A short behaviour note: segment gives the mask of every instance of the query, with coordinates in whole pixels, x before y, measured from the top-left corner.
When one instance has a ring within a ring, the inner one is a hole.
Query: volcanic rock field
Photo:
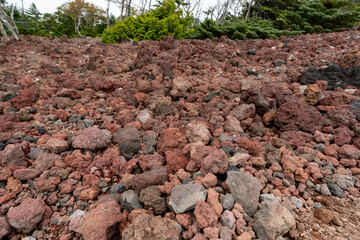
[[[360,77],[360,29],[354,29],[335,33],[287,36],[278,39],[234,41],[225,37],[211,40],[178,40],[168,37],[161,41],[126,42],[107,45],[94,38],[77,39],[22,36],[22,40],[0,45],[0,239],[17,239],[102,240],[113,239],[136,240],[216,239],[229,240],[282,240],[286,239],[353,240],[360,239]]]

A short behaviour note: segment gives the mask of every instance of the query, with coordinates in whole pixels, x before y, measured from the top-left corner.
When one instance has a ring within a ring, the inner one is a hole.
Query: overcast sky
[[[52,13],[56,11],[57,7],[64,3],[70,1],[68,0],[24,0],[24,8],[27,9],[33,1],[35,3],[38,9],[41,13]],[[107,6],[107,1],[105,0],[86,0],[86,2],[90,2],[106,10]],[[120,15],[120,11],[119,10],[115,4],[111,4],[111,8],[110,6],[111,11],[116,17]],[[209,6],[216,2],[216,0],[203,0],[203,6],[204,6],[203,10],[204,10]],[[22,1],[20,0],[7,0],[7,2],[11,4],[12,3],[16,4],[17,7],[21,8]],[[139,1],[134,0],[135,5]]]

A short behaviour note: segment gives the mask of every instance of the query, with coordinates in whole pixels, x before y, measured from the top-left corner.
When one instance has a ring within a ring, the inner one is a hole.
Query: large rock
[[[240,121],[254,116],[256,111],[255,105],[253,104],[242,104],[238,106],[230,112],[230,115],[235,117],[236,118]]]
[[[128,160],[132,158],[140,149],[140,139],[138,130],[132,125],[130,125],[120,129],[115,133],[114,132],[113,141],[117,143],[118,143],[118,147],[121,154]]]
[[[11,226],[15,228],[20,232],[27,233],[34,229],[41,220],[45,211],[45,202],[41,199],[35,199],[28,197],[17,207],[10,208],[7,214],[8,220]]]
[[[85,214],[72,218],[69,226],[70,230],[77,232],[82,234],[85,240],[106,240],[110,238],[114,235],[116,231],[117,225],[122,219],[121,210],[119,204],[113,201],[98,204],[96,208]]]
[[[251,216],[256,212],[259,200],[260,194],[261,186],[258,180],[254,177],[247,173],[234,171],[229,171],[227,174],[226,184],[228,185],[234,198],[236,202],[240,203],[243,208],[248,215]]]
[[[122,240],[141,240],[145,239],[170,240],[176,240],[180,239],[180,234],[181,236],[182,229],[181,225],[174,221],[168,218],[162,218],[159,216],[154,217],[144,213],[140,213],[142,214],[138,214],[131,224],[123,231],[122,236]]]
[[[0,161],[3,167],[10,165],[23,166],[27,166],[26,157],[21,145],[19,144],[10,144],[5,147],[5,148],[0,154]]]
[[[279,109],[276,112],[274,123],[283,131],[295,131],[299,130],[312,133],[312,135],[316,131],[320,131],[323,125],[323,121],[321,113],[313,106],[305,106],[303,103],[295,101],[288,101],[281,105]]]
[[[72,146],[75,148],[94,150],[104,148],[109,146],[111,142],[112,135],[111,134],[108,130],[100,130],[99,128],[95,127],[90,127],[92,128],[87,128],[83,130],[74,138],[72,142]]]
[[[137,192],[140,192],[141,190],[146,188],[150,186],[164,184],[168,177],[166,168],[165,167],[161,167],[159,168],[144,172],[145,173],[137,174],[133,179],[131,185],[133,189]]]
[[[207,196],[207,190],[199,184],[197,183],[193,183],[195,184],[178,185],[173,188],[171,192],[169,204],[172,208],[176,214],[183,213],[194,208],[195,208],[197,201],[202,200],[204,202]]]
[[[276,237],[281,236],[288,232],[291,228],[295,227],[296,223],[294,218],[288,209],[274,201],[267,200],[262,203],[260,209],[254,216],[254,223],[253,227],[258,239],[265,240],[275,240]]]
[[[186,79],[187,78],[181,77],[177,77],[172,80],[172,89],[170,92],[170,94],[173,98],[186,97],[188,96],[188,91],[192,86],[191,82]]]

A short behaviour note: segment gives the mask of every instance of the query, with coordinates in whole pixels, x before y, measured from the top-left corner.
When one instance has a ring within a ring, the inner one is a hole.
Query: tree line
[[[27,10],[10,4],[4,0],[0,0],[0,32],[4,41],[9,41],[9,35],[13,35],[16,40],[22,34],[59,37],[63,35],[70,37],[92,36],[93,37],[102,36],[102,41],[108,43],[119,42],[126,39],[139,40],[161,40],[164,36],[172,35],[176,38],[196,38],[201,39],[218,37],[225,35],[232,39],[261,38],[274,38],[284,35],[319,32],[331,32],[358,25],[360,21],[360,7],[359,0],[219,0],[204,10],[204,0],[142,0],[138,1],[128,0],[105,0],[108,6],[105,10],[85,0],[72,0],[59,6],[54,13],[41,13],[33,2]],[[119,16],[112,16],[110,8],[116,6],[119,10]]]

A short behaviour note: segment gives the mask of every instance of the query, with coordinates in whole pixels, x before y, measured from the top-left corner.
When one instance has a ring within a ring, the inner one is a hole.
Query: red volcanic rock
[[[8,222],[7,218],[4,216],[2,217],[0,217],[0,239],[2,239],[8,235],[11,231],[11,226]]]
[[[186,138],[180,131],[180,129],[176,128],[169,128],[162,131],[162,132],[159,138],[158,143],[158,150],[161,152],[169,151],[173,150],[177,148],[180,149],[184,147],[187,143],[187,139]]]
[[[200,228],[215,227],[218,221],[218,218],[215,212],[208,203],[205,202],[201,200],[199,200],[196,205],[194,212],[194,214],[198,223]]]
[[[226,153],[222,150],[220,148],[209,153],[202,161],[200,170],[203,175],[205,175],[208,173],[218,174],[222,174],[226,172],[228,165],[228,159]]]
[[[45,147],[51,151],[52,152],[56,154],[63,152],[68,149],[69,145],[68,141],[58,138],[54,137],[52,138],[51,138],[46,142]]]
[[[8,144],[2,152],[0,152],[0,161],[3,167],[10,165],[21,166],[27,166],[27,163],[24,151],[23,152],[22,145],[20,144]]]
[[[27,169],[18,169],[13,173],[15,178],[21,180],[28,180],[33,179],[40,175],[41,172],[39,170],[35,169],[25,168]]]
[[[167,151],[165,152],[166,164],[166,168],[171,172],[176,172],[181,169],[184,169],[187,165],[189,161],[181,152],[177,151]]]
[[[338,149],[339,156],[340,158],[349,159],[358,159],[360,154],[360,153],[359,149],[352,145],[351,145],[345,144],[347,145],[344,145]]]
[[[30,106],[34,103],[37,98],[39,91],[39,89],[35,86],[33,86],[29,88],[20,92],[19,95],[14,98],[10,100],[11,105],[15,107],[15,108],[19,110],[25,107]]]
[[[344,126],[351,128],[355,125],[356,121],[357,123],[356,117],[349,107],[345,106],[338,106],[328,111],[324,119],[324,123],[325,125],[329,125],[335,128],[339,127]]]
[[[156,169],[162,166],[165,162],[165,160],[163,156],[159,154],[155,154],[153,155],[141,155],[139,159],[139,163],[140,167],[144,172],[152,169]]]
[[[110,145],[111,141],[112,135],[109,131],[105,130],[100,130],[99,128],[95,127],[90,127],[92,128],[87,128],[81,131],[73,140],[72,144],[74,148],[76,148],[94,150],[107,147]]]
[[[342,126],[343,127],[336,128],[334,131],[334,137],[333,139],[335,143],[336,144],[340,146],[345,145],[343,144],[348,144],[350,143],[352,138],[354,134],[349,128]]]
[[[323,121],[322,116],[316,108],[312,106],[305,106],[300,102],[290,101],[281,105],[277,111],[275,116],[274,123],[283,131],[295,131],[299,130],[312,133],[312,134],[316,131],[320,131],[323,125]]]
[[[42,199],[36,199],[28,197],[18,206],[13,208],[10,208],[7,214],[7,217],[10,224],[12,226],[21,232],[27,233],[34,229],[41,220],[45,211],[45,205]]]
[[[81,233],[85,240],[105,240],[109,239],[114,235],[116,231],[117,225],[122,219],[121,209],[118,203],[113,201],[98,204],[96,208],[87,213],[83,215],[77,216],[72,219],[69,226],[70,230]]]
[[[137,174],[132,180],[132,181],[131,185],[133,189],[138,192],[145,188],[146,188],[153,185],[159,185],[164,184],[164,183],[168,178],[167,171],[165,167],[161,167],[139,174]]]

